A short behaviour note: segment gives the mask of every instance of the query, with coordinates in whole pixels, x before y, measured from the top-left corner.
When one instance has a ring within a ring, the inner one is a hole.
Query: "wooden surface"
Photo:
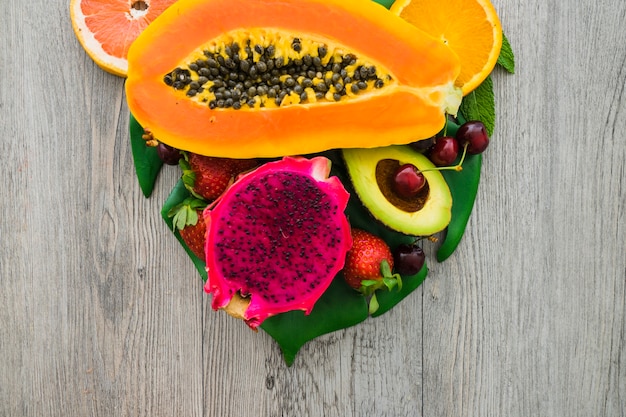
[[[626,416],[626,405],[626,2],[619,0],[494,2],[517,56],[517,73],[513,77],[497,70],[494,77],[498,115],[497,128],[483,168],[483,179],[468,231],[457,253],[442,265],[431,261],[431,273],[423,285],[389,314],[306,344],[291,368],[285,366],[276,343],[264,332],[254,333],[224,314],[212,311],[194,268],[159,216],[160,207],[179,174],[172,168],[160,178],[153,198],[144,199],[135,180],[128,139],[128,113],[121,79],[102,72],[86,55],[72,34],[67,1],[2,1],[0,17],[0,181],[0,416],[425,416]]]

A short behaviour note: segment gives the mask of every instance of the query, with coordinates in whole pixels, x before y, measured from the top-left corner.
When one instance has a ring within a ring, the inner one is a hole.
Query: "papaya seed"
[[[192,54],[188,64],[184,64],[163,76],[163,82],[176,90],[181,90],[191,99],[203,103],[208,103],[209,108],[228,108],[239,109],[251,99],[255,98],[254,106],[267,102],[272,106],[290,105],[320,100],[339,101],[346,97],[352,97],[369,88],[383,88],[391,78],[385,71],[379,71],[376,66],[359,59],[356,55],[342,51],[335,46],[331,49],[325,44],[296,37],[291,38],[274,35],[268,41],[266,33],[258,34],[235,33],[222,35],[224,39],[215,40],[208,46],[204,46],[196,53]],[[306,90],[311,87],[310,94]],[[243,49],[240,44],[246,45]]]

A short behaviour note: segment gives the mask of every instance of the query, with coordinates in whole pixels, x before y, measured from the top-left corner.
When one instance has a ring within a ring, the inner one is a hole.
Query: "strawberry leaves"
[[[194,188],[196,181],[196,173],[192,168],[189,162],[187,153],[183,153],[183,158],[180,158],[179,165],[182,171],[182,182],[189,192],[195,197],[199,199],[204,198],[197,193]]]
[[[198,211],[205,209],[208,204],[204,201],[194,197],[187,197],[187,198],[168,211],[168,216],[173,217],[172,221],[174,226],[178,230],[182,230],[186,227],[196,225],[198,221]]]
[[[390,266],[388,260],[382,260],[380,265],[381,279],[371,280],[362,280],[360,291],[366,298],[369,298],[369,314],[373,314],[378,310],[379,306],[376,293],[378,290],[385,289],[390,291],[397,287],[398,292],[402,290],[402,279],[400,274],[393,274]]]
[[[168,197],[161,210],[161,215],[163,219],[192,261],[203,281],[206,281],[207,275],[205,262],[195,254],[182,237],[178,228],[174,224],[174,216],[169,214],[174,212],[175,207],[182,204],[188,198],[192,197],[187,189],[181,180],[179,180]]]
[[[171,217],[173,226],[180,236],[188,248],[195,256],[202,260],[205,260],[205,253],[206,225],[203,217],[201,219],[202,211],[208,205],[205,201],[192,197],[188,197],[168,211],[167,215]]]

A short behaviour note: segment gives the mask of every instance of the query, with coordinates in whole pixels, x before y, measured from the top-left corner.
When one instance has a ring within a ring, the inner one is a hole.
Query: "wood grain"
[[[164,172],[151,199],[144,199],[136,182],[128,138],[128,116],[122,80],[103,72],[84,54],[70,27],[68,3],[3,2],[0,17],[0,132],[2,147],[0,199],[0,416],[8,416],[418,416],[626,416],[626,83],[626,3],[620,0],[568,2],[494,2],[518,59],[514,77],[499,70],[494,73],[498,119],[491,146],[486,155],[476,208],[459,250],[445,263],[430,262],[431,273],[423,285],[391,312],[355,327],[327,335],[305,345],[291,368],[284,365],[277,345],[263,332],[253,333],[242,324],[212,310],[195,270],[160,218],[160,208],[178,175],[173,169]]]

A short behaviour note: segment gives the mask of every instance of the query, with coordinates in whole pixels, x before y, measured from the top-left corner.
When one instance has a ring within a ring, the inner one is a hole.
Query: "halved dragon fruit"
[[[329,177],[331,162],[326,158],[285,157],[281,160],[267,163],[253,171],[239,177],[216,202],[203,211],[207,227],[207,236],[205,248],[208,278],[204,290],[213,295],[212,306],[215,310],[223,308],[232,315],[242,318],[254,329],[270,316],[292,310],[304,310],[307,315],[336,275],[343,267],[346,253],[352,245],[349,224],[344,212],[350,196],[337,177]]]

